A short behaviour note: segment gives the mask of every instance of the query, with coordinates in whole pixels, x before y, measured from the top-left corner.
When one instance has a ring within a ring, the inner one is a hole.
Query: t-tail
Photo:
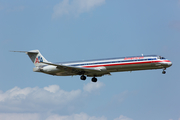
[[[40,62],[48,62],[42,55],[39,51],[40,50],[33,50],[29,51],[11,51],[14,52],[18,52],[25,53],[29,56],[31,60],[37,68],[38,67],[45,65],[46,64]]]

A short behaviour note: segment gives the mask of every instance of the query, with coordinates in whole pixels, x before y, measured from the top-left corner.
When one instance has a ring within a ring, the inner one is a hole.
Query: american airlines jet
[[[35,72],[40,72],[52,75],[59,76],[68,76],[81,75],[80,79],[82,80],[86,80],[86,76],[88,77],[92,77],[92,82],[97,82],[97,78],[95,77],[100,77],[104,75],[110,75],[111,72],[120,72],[127,71],[146,70],[159,69],[163,69],[162,73],[165,74],[166,72],[165,70],[172,65],[172,62],[165,58],[161,56],[157,55],[147,55],[128,57],[111,58],[105,59],[88,60],[84,61],[68,62],[55,63],[49,62],[43,57],[39,51],[40,50],[33,50],[29,51],[12,51],[15,52],[22,52],[27,54],[30,58],[36,67],[32,69]]]

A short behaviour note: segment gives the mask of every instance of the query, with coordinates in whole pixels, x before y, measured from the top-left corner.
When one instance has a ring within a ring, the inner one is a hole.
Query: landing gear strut
[[[79,78],[82,80],[86,80],[86,76],[83,75]]]
[[[92,82],[97,82],[97,78],[93,77],[92,80]]]
[[[162,72],[162,74],[166,74],[166,70],[165,72],[166,68],[164,68]]]

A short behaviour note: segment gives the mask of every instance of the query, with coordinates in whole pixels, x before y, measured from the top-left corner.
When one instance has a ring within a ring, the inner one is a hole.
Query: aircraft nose
[[[168,63],[169,68],[171,65],[172,67],[172,62],[171,61],[169,62]]]

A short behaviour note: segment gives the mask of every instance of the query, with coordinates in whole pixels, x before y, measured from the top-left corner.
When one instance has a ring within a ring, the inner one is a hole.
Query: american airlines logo
[[[43,61],[42,57],[38,56],[35,61],[35,63],[43,62]]]

